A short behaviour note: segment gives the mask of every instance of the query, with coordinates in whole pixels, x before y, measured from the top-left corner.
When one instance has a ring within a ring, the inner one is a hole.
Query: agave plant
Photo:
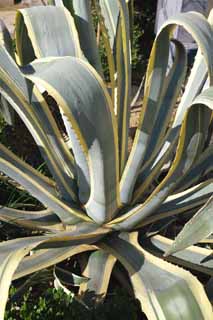
[[[210,249],[191,245],[202,240],[210,242],[209,236],[212,232],[212,203],[213,179],[207,178],[212,169],[213,151],[209,138],[212,124],[213,96],[212,82],[213,78],[213,19],[211,14],[208,20],[198,13],[184,13],[166,22],[157,36],[152,49],[146,75],[143,104],[138,126],[131,150],[128,152],[128,134],[131,104],[136,101],[141,89],[131,102],[131,32],[133,1],[122,0],[94,1],[92,8],[90,1],[80,0],[54,1],[50,5],[20,10],[16,18],[16,52],[13,51],[13,43],[5,25],[1,23],[0,70],[0,93],[6,106],[15,110],[25,124],[35,141],[51,173],[51,177],[44,176],[0,143],[0,170],[21,185],[43,205],[43,211],[16,210],[2,205],[0,209],[1,220],[28,228],[43,231],[40,235],[10,240],[0,243],[0,319],[3,319],[11,281],[56,264],[72,256],[86,253],[86,267],[82,269],[83,278],[79,278],[79,294],[84,298],[89,292],[96,292],[95,302],[104,298],[116,261],[120,261],[127,271],[136,297],[141,303],[142,308],[148,319],[213,319],[212,308],[203,287],[197,278],[177,265],[213,276],[213,264]],[[177,105],[187,73],[187,57],[183,44],[171,38],[177,25],[182,26],[193,36],[198,46],[198,52],[182,98]],[[110,83],[105,81],[98,50],[91,12],[95,8],[105,46],[109,65]],[[184,212],[191,216],[196,213],[175,241],[159,234],[159,230],[169,225],[176,215],[183,216]],[[46,90],[57,103],[70,141],[65,142],[42,93]],[[171,70],[167,68],[171,40],[175,48],[175,58]],[[58,286],[62,286],[58,270],[55,274]],[[149,225],[155,226],[155,232],[147,232]]]

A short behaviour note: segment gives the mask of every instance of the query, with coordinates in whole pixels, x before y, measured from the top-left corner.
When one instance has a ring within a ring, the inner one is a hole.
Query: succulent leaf
[[[46,232],[42,235],[11,240],[0,243],[0,319],[3,319],[11,281],[51,266],[73,256],[80,261],[80,254],[86,253],[86,264],[80,277],[55,267],[55,286],[67,292],[66,284],[77,285],[84,302],[95,303],[105,298],[115,262],[119,260],[127,270],[135,295],[139,300],[148,319],[186,319],[211,320],[213,315],[212,308],[200,282],[187,271],[173,265],[169,262],[212,276],[211,250],[192,245],[205,240],[213,231],[211,220],[212,210],[213,181],[211,176],[204,180],[212,170],[213,149],[210,136],[213,119],[213,10],[207,20],[204,16],[191,12],[172,18],[163,25],[153,45],[146,75],[142,110],[132,148],[128,154],[128,136],[131,102],[131,45],[133,17],[133,0],[49,0],[50,5],[25,9],[18,12],[16,19],[16,55],[13,49],[12,40],[4,24],[0,23],[0,96],[3,113],[8,118],[14,110],[22,120],[35,141],[51,174],[51,179],[40,173],[0,143],[0,171],[14,180],[42,204],[40,211],[28,211],[11,208],[3,205],[0,209],[0,220],[26,228]],[[187,79],[187,56],[183,45],[172,37],[176,26],[181,26],[192,35],[198,46],[198,51],[190,75]],[[171,228],[176,215],[180,219],[186,214],[194,215],[174,241],[156,234],[166,227]],[[44,92],[55,100],[69,141],[65,142],[45,98]],[[103,38],[109,66],[110,84],[104,78],[96,40],[99,36]],[[169,49],[172,41],[176,49],[174,63],[169,71],[168,66]],[[97,12],[98,30],[93,26],[92,12]],[[181,98],[181,88],[186,80],[187,84]],[[138,93],[144,85],[142,80]],[[146,232],[148,227],[154,231]],[[173,112],[175,105],[178,111]]]

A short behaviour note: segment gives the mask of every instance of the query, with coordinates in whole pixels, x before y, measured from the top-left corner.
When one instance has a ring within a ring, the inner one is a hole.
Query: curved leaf
[[[128,155],[128,133],[130,117],[131,93],[131,58],[130,35],[129,16],[128,3],[124,0],[118,0],[120,11],[120,18],[117,37],[118,41],[116,47],[116,54],[117,76],[117,107],[118,129],[119,140],[120,160],[120,175],[122,174],[125,167]],[[120,42],[119,37],[121,37]]]
[[[94,69],[88,64],[82,60],[70,57],[50,59],[49,62],[39,63],[33,63],[29,69],[29,78],[38,85],[42,85],[48,92],[54,96],[70,124],[71,129],[69,132],[72,143],[72,148],[77,166],[80,193],[79,196],[82,202],[88,201],[85,205],[88,215],[98,223],[102,223],[110,220],[115,213],[119,205],[118,174],[118,144],[117,137],[116,122],[112,107],[112,103],[110,97],[102,80]],[[90,180],[91,188],[89,199],[87,194],[81,194],[85,189],[85,183],[89,184]]]
[[[40,6],[21,10],[17,12],[16,23],[17,28],[16,34],[17,52],[22,65],[24,61],[30,63],[29,59],[26,61],[25,57],[26,53],[24,40],[30,39],[32,47],[37,58],[53,56],[73,56],[82,57],[81,49],[77,32],[74,21],[68,10],[64,7],[44,6]],[[20,29],[26,29],[28,34],[29,38],[23,38]]]
[[[72,1],[74,12],[74,17],[76,26],[79,36],[81,48],[84,54],[88,61],[96,70],[103,78],[103,73],[101,64],[97,45],[96,40],[95,32],[92,19],[91,10],[91,0],[86,1],[84,0],[74,0]]]
[[[128,147],[128,132],[130,116],[131,80],[131,56],[129,23],[129,16],[128,3],[124,0],[116,0],[108,1],[102,0],[99,2],[95,0],[97,12],[99,16],[102,33],[106,49],[109,66],[110,75],[110,79],[112,87],[112,97],[114,104],[115,114],[117,115],[118,123],[119,146],[120,156],[120,172],[122,173],[127,159]]]
[[[175,61],[166,79],[162,94],[161,94],[159,106],[159,110],[155,110],[156,114],[158,112],[154,120],[148,120],[152,129],[149,135],[149,143],[145,146],[144,155],[140,160],[140,168],[142,165],[141,173],[138,178],[142,181],[139,188],[141,194],[143,189],[153,180],[153,174],[145,167],[141,164],[149,159],[149,164],[157,152],[162,139],[164,137],[173,109],[174,105],[176,101],[182,85],[183,80],[186,74],[186,53],[184,48],[182,44],[177,41],[173,41],[176,49]],[[123,175],[121,181],[120,185],[121,191],[121,199],[123,203],[130,202],[137,175],[133,176],[133,171],[135,167],[127,164]],[[133,161],[130,157],[128,161]],[[143,150],[141,148],[140,152]]]
[[[196,246],[192,246],[180,252],[174,254],[174,255],[167,257],[167,260],[177,265],[185,267],[192,270],[198,271],[211,276],[213,275],[213,266],[212,251],[211,249],[203,248]],[[163,254],[169,249],[174,241],[162,236],[158,235],[157,236],[151,237],[148,241],[144,243],[142,247],[146,247],[146,250],[156,256],[163,258]]]
[[[211,144],[209,147],[204,150],[198,159],[192,167],[181,179],[176,187],[176,191],[180,191],[185,189],[199,180],[201,176],[203,176],[207,174],[212,171],[213,167],[213,147]]]
[[[6,123],[11,126],[15,124],[15,114],[14,110],[10,105],[6,99],[5,99],[3,95],[0,94],[0,110],[1,114],[3,117]]]
[[[99,246],[103,248],[120,260],[120,261],[128,271],[136,296],[141,303],[142,309],[150,320],[166,319],[175,320],[188,319],[199,320],[203,319],[208,320],[212,319],[213,314],[211,305],[201,285],[197,279],[188,272],[184,270],[153,256],[141,248],[137,241],[137,234],[132,233],[129,238],[127,233],[122,236],[109,239]]]
[[[80,285],[80,295],[84,302],[88,305],[96,303],[102,301],[105,296],[107,292],[108,287],[112,270],[114,265],[116,261],[115,257],[101,250],[97,250],[99,251],[92,252],[89,257],[89,258],[85,269],[82,274],[90,280]]]
[[[211,100],[205,102],[209,108],[201,104],[197,104],[195,99],[194,105],[190,108],[186,114],[181,128],[179,141],[174,161],[167,175],[158,186],[145,201],[145,202],[136,206],[129,210],[129,212],[116,219],[109,224],[110,225],[117,229],[129,229],[134,227],[145,218],[151,215],[173,190],[183,174],[187,172],[195,161],[203,148],[208,129],[208,126],[210,110],[213,109],[213,104],[210,103]],[[210,89],[209,95],[212,93]],[[199,99],[200,103],[203,99]]]
[[[169,196],[159,207],[155,212],[146,219],[140,223],[137,227],[141,227],[161,220],[168,217],[172,217],[175,215],[189,212],[193,209],[198,211],[199,206],[204,205],[212,194],[213,192],[213,180],[208,180],[205,182],[201,183],[186,190],[182,192]]]
[[[74,246],[67,247],[56,249],[58,248],[38,250],[34,252],[33,255],[27,256],[21,261],[13,277],[13,281],[20,278],[37,271],[44,269],[61,262],[62,261],[70,257],[83,252],[88,251],[95,250],[97,246],[89,245],[84,244],[86,245]]]
[[[187,13],[181,14],[176,18],[168,20],[163,26],[156,39],[153,46],[146,76],[145,89],[143,107],[138,127],[131,152],[127,164],[124,174],[122,178],[125,182],[125,178],[131,169],[131,175],[128,180],[129,192],[132,190],[132,183],[134,183],[143,160],[150,140],[150,136],[153,130],[153,125],[159,114],[160,110],[162,94],[164,93],[163,87],[165,83],[167,69],[169,46],[169,41],[172,36],[172,32],[175,25],[180,25],[186,29],[193,36],[202,52],[202,63],[207,66],[210,78],[213,76],[213,55],[211,54],[213,45],[212,30],[211,26],[201,14],[189,12],[191,13]],[[179,127],[181,122],[175,122],[175,128]],[[177,141],[173,138],[172,145]],[[175,136],[178,134],[179,130],[176,131]],[[170,139],[168,145],[172,144]],[[179,120],[183,118],[183,113]]]
[[[110,85],[112,100],[114,103],[114,109],[116,115],[117,113],[116,89],[116,54],[115,43],[116,35],[118,31],[117,28],[119,13],[119,8],[117,0],[106,1],[102,0],[98,1],[96,0],[94,1],[97,17],[98,15],[98,21],[100,28],[101,34],[106,52],[107,59],[108,63],[110,80]]]
[[[0,92],[4,97],[17,112],[31,133],[47,163],[48,166],[58,185],[59,190],[63,197],[68,201],[76,200],[75,189],[75,183],[73,179],[73,159],[67,147],[63,141],[52,115],[40,92],[36,89],[30,81],[25,79],[24,78],[17,66],[3,47],[0,47]]]
[[[85,277],[81,276],[79,276],[71,272],[60,267],[56,266],[54,269],[54,274],[55,278],[61,282],[62,284],[76,286],[80,286],[80,285],[89,281],[89,279]]]
[[[75,245],[94,242],[98,239],[102,237],[103,233],[108,232],[107,230],[101,229],[93,225],[88,224],[84,225],[85,224],[77,226],[73,231],[62,232],[55,234],[44,236],[39,236],[23,238],[8,241],[0,243],[0,259],[1,263],[0,268],[0,290],[1,294],[0,307],[0,319],[4,319],[4,312],[8,295],[9,287],[14,273],[21,261],[30,251],[36,247],[41,249],[47,247],[47,248],[52,246],[56,249],[57,245],[61,246],[70,247],[71,245]],[[53,264],[49,260],[49,265]],[[29,269],[32,271],[32,265]],[[78,252],[77,248],[73,249]],[[33,271],[35,271],[34,267]]]
[[[10,35],[10,33],[5,24],[3,20],[0,19],[0,44],[5,47],[5,48],[10,55],[15,61],[15,56],[13,43],[12,39]]]
[[[11,208],[5,207],[4,206],[0,208],[0,220],[13,224],[21,226],[32,229],[41,230],[45,230],[54,232],[57,231],[63,231],[65,228],[55,213],[48,209],[39,211],[29,211],[19,210]]]
[[[12,276],[21,260],[37,245],[41,242],[42,237],[35,237],[33,238],[21,239],[5,243],[0,243],[0,259],[1,263],[0,268],[0,290],[1,294],[0,307],[0,319],[4,320],[4,313],[8,296],[9,288],[10,284],[12,280]]]
[[[5,47],[5,48],[14,60],[15,60],[15,56],[14,51],[12,39],[8,30],[6,26],[2,20],[0,20],[0,44]],[[15,114],[13,108],[12,108],[4,97],[0,95],[0,109],[1,113],[3,116],[5,121],[10,125],[14,125],[15,118]]]
[[[185,224],[185,225],[181,231],[178,235],[171,247],[166,253],[167,256],[184,249],[191,245],[192,245],[204,239],[213,233],[212,215],[213,213],[213,197],[211,197],[207,202],[196,214],[189,222]]]
[[[91,221],[80,209],[74,207],[70,207],[66,202],[60,200],[55,193],[53,187],[46,182],[50,181],[44,177],[37,171],[26,164],[13,154],[7,148],[0,144],[0,170],[13,179],[19,183],[42,203],[48,208],[52,209],[60,218],[64,223],[73,223],[77,222],[82,219],[86,221]]]

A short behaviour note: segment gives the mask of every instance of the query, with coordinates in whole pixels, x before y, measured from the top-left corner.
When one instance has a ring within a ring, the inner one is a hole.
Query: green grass
[[[116,319],[129,320],[142,320],[140,309],[138,303],[132,298],[122,289],[116,289],[112,294],[107,297],[106,301],[95,308],[88,308],[75,299],[72,295],[66,295],[62,290],[58,290],[51,288],[45,290],[42,294],[37,293],[31,287],[19,302],[9,302],[6,311],[5,320],[69,320],[73,319],[76,320],[112,320]],[[15,293],[16,289],[12,286],[10,293],[11,297]]]

